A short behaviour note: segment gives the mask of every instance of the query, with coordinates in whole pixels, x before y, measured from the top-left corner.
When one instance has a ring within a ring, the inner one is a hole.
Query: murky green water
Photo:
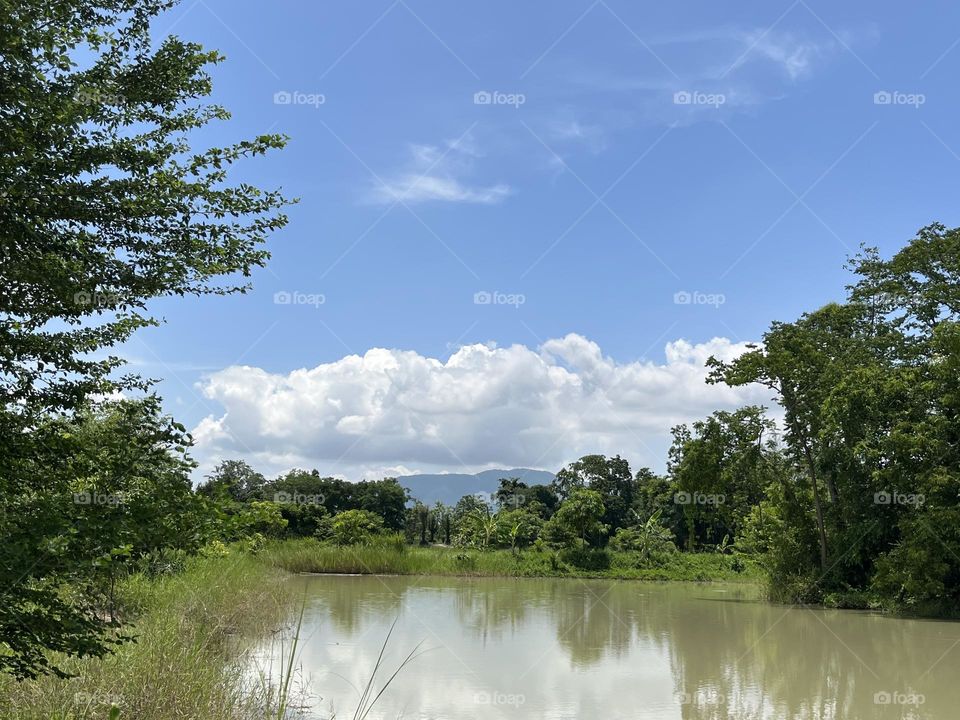
[[[377,703],[369,718],[632,718],[636,719],[789,718],[819,719],[960,718],[960,623],[893,619],[849,611],[825,611],[770,605],[756,600],[754,589],[736,586],[661,584],[599,581],[318,576],[303,579],[307,601],[298,677],[311,696],[311,717],[351,718],[391,624],[397,618],[376,689],[419,642],[425,651],[408,664]]]

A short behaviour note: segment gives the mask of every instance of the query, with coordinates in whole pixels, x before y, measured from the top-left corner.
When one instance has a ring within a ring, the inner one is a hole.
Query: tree
[[[794,323],[773,323],[762,344],[730,363],[713,362],[712,380],[735,385],[758,382],[772,389],[784,409],[786,445],[791,462],[748,520],[750,543],[764,547],[774,589],[785,588],[788,599],[818,600],[830,591],[870,591],[890,605],[953,612],[960,604],[960,532],[960,454],[960,371],[960,231],[937,224],[921,229],[916,238],[887,261],[873,249],[866,249],[850,263],[859,277],[844,304],[835,303],[806,314]]]
[[[414,504],[413,514],[415,518],[416,526],[419,531],[419,544],[423,546],[428,545],[428,533],[430,529],[430,508],[418,500]]]
[[[432,545],[437,539],[437,538],[444,530],[445,525],[449,529],[449,516],[451,511],[438,499],[430,510],[430,532],[429,541]]]
[[[605,511],[601,495],[596,491],[585,488],[576,488],[571,493],[569,497],[562,503],[550,522],[570,531],[574,536],[579,538],[583,544],[587,544],[587,538],[592,537],[595,543],[599,543],[601,537],[608,529],[599,522]]]
[[[484,549],[488,549],[498,542],[503,528],[500,515],[492,513],[489,507],[484,502],[481,507],[476,507],[460,517],[457,526],[457,543],[461,545],[474,546]]]
[[[661,521],[677,538],[685,527],[685,520],[682,513],[682,506],[675,503],[675,492],[668,477],[658,475],[648,468],[641,468],[636,473],[634,479],[635,493],[632,514],[638,521],[644,522],[656,512],[660,512]]]
[[[282,476],[264,485],[261,494],[267,499],[273,499],[285,503],[285,515],[292,515],[291,507],[307,505],[323,507],[328,515],[333,515],[349,509],[365,509],[382,517],[387,528],[396,531],[403,530],[406,512],[407,492],[393,477],[377,481],[350,482],[340,478],[322,477],[318,470],[293,469]]]
[[[331,525],[331,540],[338,545],[353,545],[364,541],[383,530],[383,520],[377,514],[364,510],[347,510],[333,517]]]
[[[770,458],[779,451],[773,439],[774,423],[764,416],[764,408],[748,407],[733,412],[718,411],[701,421],[693,422],[692,427],[680,426],[673,429],[674,441],[670,451],[669,471],[673,481],[675,503],[680,507],[685,519],[687,547],[692,550],[697,542],[720,543],[724,537],[734,538],[739,535],[744,518],[764,497],[767,486],[774,481],[773,471],[779,465]]]
[[[191,442],[183,428],[161,413],[159,401],[153,396],[140,400],[124,400],[91,406],[70,417],[49,418],[31,431],[31,440],[58,454],[54,464],[43,453],[23,460],[22,474],[37,478],[37,490],[4,497],[1,520],[5,542],[2,569],[6,577],[15,572],[31,579],[29,583],[7,585],[0,592],[0,632],[6,652],[0,653],[0,667],[20,678],[46,673],[65,675],[44,648],[60,648],[69,654],[101,656],[126,635],[102,637],[103,629],[117,627],[113,610],[113,586],[126,567],[159,549],[197,550],[216,530],[215,518],[204,501],[193,493],[189,474],[194,465],[183,455]]]
[[[479,511],[489,513],[490,507],[485,501],[475,494],[470,494],[462,497],[458,500],[453,509],[453,515],[455,524],[459,524],[466,517]]]
[[[528,502],[529,486],[518,478],[502,478],[499,482],[499,487],[495,494],[495,501],[500,508],[515,509]]]
[[[57,650],[68,655],[101,655],[109,649],[105,620],[57,592],[65,582],[97,573],[93,562],[77,562],[66,568],[36,561],[63,544],[55,501],[83,479],[64,474],[59,419],[78,417],[93,396],[145,388],[149,384],[134,375],[116,376],[121,360],[102,352],[154,321],[145,310],[151,299],[182,295],[227,294],[246,290],[245,278],[269,257],[262,245],[269,233],[285,225],[282,195],[246,184],[228,185],[228,168],[237,161],[284,145],[283,137],[268,134],[224,148],[192,150],[189,133],[228,115],[223,108],[198,102],[212,91],[207,68],[222,57],[172,36],[154,44],[149,31],[152,20],[172,4],[166,0],[80,0],[63,4],[26,0],[6,6],[0,24],[0,101],[4,126],[0,138],[0,431],[0,532],[5,550],[0,570],[0,640],[9,651],[0,653],[0,668],[23,678],[57,670],[45,660],[44,650]],[[38,498],[30,524],[15,516],[23,506]]]
[[[549,485],[538,484],[529,487],[527,491],[527,500],[525,504],[528,509],[536,513],[544,520],[549,519],[556,510],[559,505],[560,500],[553,488]]]
[[[613,549],[638,553],[641,559],[645,562],[653,556],[675,551],[674,538],[672,532],[661,524],[662,510],[658,510],[643,522],[639,522],[633,526],[619,529],[611,540],[610,544]]]
[[[395,531],[399,531],[403,528],[405,507],[408,500],[408,491],[400,485],[398,480],[394,478],[385,478],[378,481],[363,481],[353,484],[353,488],[356,505],[359,509],[364,509],[375,513],[383,518],[386,528]]]
[[[583,460],[571,464],[563,468],[557,472],[551,485],[551,488],[561,502],[565,501],[576,489],[585,487],[588,480],[582,464]]]
[[[853,368],[870,363],[870,355],[876,346],[868,340],[872,319],[866,316],[861,306],[832,304],[803,316],[795,323],[774,323],[763,339],[763,346],[754,348],[727,365],[711,359],[711,381],[736,385],[759,383],[775,391],[785,412],[786,442],[798,466],[803,468],[814,509],[818,536],[820,571],[827,572],[831,549],[830,529],[827,515],[829,502],[838,508],[840,500],[835,466],[827,461],[823,435],[825,402],[832,387]]]
[[[216,488],[221,487],[233,499],[242,502],[255,498],[262,499],[263,491],[266,481],[263,475],[252,468],[249,464],[242,460],[225,460],[218,464],[214,470],[207,477],[207,482],[198,487],[198,492],[209,495],[213,494]]]
[[[536,540],[543,525],[543,520],[537,515],[525,509],[516,509],[512,510],[502,510],[497,515],[498,526],[503,536],[501,543],[508,545],[515,552],[532,544]]]
[[[612,528],[618,528],[629,522],[629,511],[633,503],[635,486],[628,462],[618,456],[608,458],[602,455],[587,455],[559,471],[554,482],[554,488],[558,496],[563,500],[569,498],[576,489],[587,487],[599,493],[605,506],[603,522]]]

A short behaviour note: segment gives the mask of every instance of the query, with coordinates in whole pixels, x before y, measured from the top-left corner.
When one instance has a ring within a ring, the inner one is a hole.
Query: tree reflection
[[[673,684],[668,715],[686,720],[712,720],[716,718],[806,720],[933,718],[953,716],[960,705],[960,685],[955,679],[960,653],[960,624],[903,620],[856,612],[786,607],[759,602],[751,588],[550,579],[438,578],[361,578],[323,578],[311,582],[310,623],[329,623],[341,634],[360,638],[368,628],[404,613],[413,621],[434,622],[434,637],[458,655],[476,654],[480,673],[509,677],[535,691],[544,665],[561,680],[551,679],[560,688],[598,678],[582,687],[580,698],[613,691],[618,697],[597,697],[604,708],[639,707],[653,690],[649,681],[629,683],[631,668],[638,676],[654,667]],[[901,702],[912,693],[924,696],[922,705]],[[554,662],[559,655],[567,665]]]

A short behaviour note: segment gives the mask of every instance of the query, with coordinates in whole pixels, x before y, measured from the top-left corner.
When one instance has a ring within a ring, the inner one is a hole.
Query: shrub
[[[230,551],[226,544],[219,540],[214,540],[209,543],[200,549],[199,553],[202,557],[209,558],[225,557],[229,555]]]
[[[187,553],[181,549],[165,548],[156,549],[140,557],[135,568],[149,577],[155,577],[180,573],[184,569],[187,557]]]
[[[669,529],[660,524],[661,511],[659,510],[644,522],[629,528],[620,528],[610,542],[611,549],[639,553],[642,561],[646,562],[654,557],[658,557],[676,551],[673,534]]]
[[[454,557],[454,561],[456,566],[461,569],[475,569],[477,566],[477,558],[469,553],[463,552],[458,552]]]
[[[330,524],[331,532],[331,540],[337,545],[351,545],[366,541],[383,530],[384,525],[383,520],[380,516],[369,511],[353,509],[342,512],[334,516]]]
[[[609,569],[611,562],[611,557],[609,552],[604,549],[600,549],[584,547],[565,548],[558,554],[561,561],[567,564],[580,569],[592,571],[601,571]]]

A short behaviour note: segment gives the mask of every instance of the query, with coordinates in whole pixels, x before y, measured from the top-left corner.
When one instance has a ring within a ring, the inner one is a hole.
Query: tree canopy
[[[22,677],[58,670],[46,660],[46,649],[73,655],[100,655],[109,648],[102,632],[108,623],[89,606],[67,600],[60,589],[68,581],[84,582],[100,572],[101,557],[142,552],[151,544],[179,543],[175,500],[190,486],[175,459],[189,441],[182,428],[161,417],[154,401],[99,410],[97,399],[146,390],[150,384],[135,375],[120,375],[121,360],[109,354],[110,348],[152,323],[147,303],[154,298],[243,292],[253,269],[266,263],[265,238],[286,223],[280,192],[228,181],[232,164],[283,146],[282,136],[265,135],[226,147],[194,148],[192,134],[210,122],[229,118],[226,109],[202,101],[212,90],[209,68],[223,59],[219,54],[173,36],[152,41],[150,22],[173,3],[163,0],[72,0],[68,2],[5,2],[0,24],[0,365],[0,535],[4,539],[0,567],[0,641],[9,651],[0,653],[0,668]],[[122,497],[116,504],[88,502],[82,517],[68,507],[77,492]],[[141,505],[141,484],[148,483],[153,499]],[[64,526],[65,517],[79,520],[71,529]]]

